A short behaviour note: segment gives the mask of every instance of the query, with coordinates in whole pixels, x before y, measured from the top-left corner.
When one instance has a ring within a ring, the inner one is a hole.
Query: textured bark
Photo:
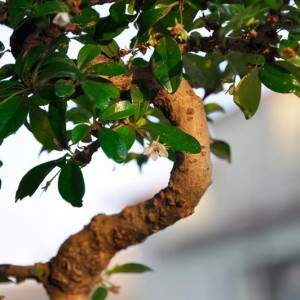
[[[151,199],[133,206],[127,207],[118,214],[108,216],[103,214],[96,215],[88,225],[79,232],[68,238],[60,248],[56,256],[43,266],[44,273],[42,278],[36,278],[46,288],[51,299],[58,300],[67,300],[87,299],[92,289],[100,280],[100,272],[105,269],[112,257],[119,251],[132,245],[141,243],[149,236],[173,224],[177,221],[192,214],[201,197],[207,189],[211,182],[211,175],[209,141],[205,114],[202,101],[194,92],[188,83],[183,79],[178,91],[173,95],[167,93],[153,78],[150,70],[138,68],[129,76],[112,78],[113,82],[123,91],[129,89],[132,83],[145,84],[151,92],[153,102],[156,106],[161,108],[171,123],[197,138],[202,146],[202,151],[198,154],[176,153],[176,157],[168,186],[159,192]],[[9,271],[9,268],[0,268],[0,277],[15,275]],[[20,280],[27,278],[21,275]],[[19,269],[15,265],[13,269]]]

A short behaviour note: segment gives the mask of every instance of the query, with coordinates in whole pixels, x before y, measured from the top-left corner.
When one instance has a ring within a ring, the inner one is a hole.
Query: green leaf
[[[109,121],[121,119],[126,118],[134,114],[135,108],[129,101],[119,101],[112,104],[100,114],[99,118],[104,121]]]
[[[116,162],[118,163],[122,163],[125,161],[127,154],[127,148],[125,143],[117,132],[107,128],[102,128],[98,130],[98,135],[100,144],[103,150],[107,157],[112,159]]]
[[[106,55],[111,58],[116,57],[118,56],[119,52],[119,47],[115,40],[110,40],[108,41],[99,42],[98,44],[99,46]]]
[[[90,131],[90,126],[86,124],[78,124],[78,125],[74,127],[71,133],[71,139],[74,144],[76,144],[77,143],[88,135]]]
[[[204,108],[207,115],[215,112],[222,112],[224,113],[225,111],[223,107],[216,103],[211,103],[204,105]]]
[[[77,16],[73,16],[72,19],[72,23],[80,25],[87,28],[94,27],[98,21],[99,19],[99,13],[94,9],[90,7],[85,7],[87,8],[82,9],[81,14]]]
[[[29,113],[30,119],[30,124],[32,132],[35,137],[46,149],[61,150],[63,150],[58,146],[58,142],[56,137],[54,133],[48,117],[47,112],[37,106],[31,106],[30,109]]]
[[[85,74],[88,75],[98,75],[111,76],[126,75],[128,74],[128,70],[123,66],[117,63],[109,62],[102,62],[104,63],[99,63],[92,66],[85,71]]]
[[[132,84],[130,88],[132,103],[135,107],[135,114],[134,112],[135,120],[137,121],[141,118],[143,117],[149,106],[150,100],[150,94],[148,90],[145,86],[139,86],[135,84]]]
[[[98,287],[94,292],[91,298],[91,300],[102,300],[106,299],[106,298],[108,294],[108,290],[104,287]]]
[[[259,68],[254,68],[251,72],[243,77],[236,88],[234,94],[234,101],[242,111],[244,114],[246,119],[250,119],[256,112],[258,108],[260,102],[261,94],[261,84],[260,80],[258,76]]]
[[[54,133],[58,140],[60,145],[63,148],[67,149],[68,147],[66,131],[66,114],[67,104],[66,100],[62,100],[56,101],[55,100],[50,102],[49,106],[48,115],[49,121]]]
[[[0,283],[9,283],[14,282],[14,281],[8,278],[4,277],[0,277]]]
[[[48,14],[52,14],[60,12],[69,12],[69,8],[68,7],[65,3],[56,1],[44,1],[43,4],[37,7],[34,12],[35,17],[44,15]]]
[[[123,0],[113,4],[109,9],[110,15],[115,22],[118,22],[122,20],[125,16],[126,5],[126,1]]]
[[[14,75],[14,64],[7,64],[3,66],[0,69],[0,80],[2,80],[6,78],[10,77]]]
[[[231,162],[231,152],[229,144],[223,141],[219,140],[212,139],[212,144],[211,142],[210,148],[211,152],[218,157],[225,160],[229,162]]]
[[[0,103],[0,140],[5,138],[11,134],[15,133],[21,126],[25,121],[28,114],[29,108],[29,104],[27,99],[24,99],[18,96],[16,96]]]
[[[177,43],[173,38],[167,36],[160,39],[159,43],[155,49],[152,58],[152,67],[153,73],[155,77],[162,85],[166,89],[168,93],[172,93],[172,94],[176,92],[180,84],[182,76],[182,61],[181,52]]]
[[[105,41],[109,41],[120,34],[127,28],[128,28],[128,22],[125,18],[120,21],[116,22],[112,17],[113,16],[106,16],[108,17],[101,18],[97,24],[95,30],[95,35],[94,37],[97,42]]]
[[[56,167],[61,163],[62,159],[57,159],[59,160],[53,160],[36,166],[26,173],[21,180],[18,187],[15,198],[16,201],[21,200],[27,196],[31,197],[35,192],[40,185],[48,174]]]
[[[73,207],[82,207],[82,199],[84,195],[85,191],[85,187],[83,175],[81,170],[77,163],[72,160],[68,160],[66,164],[61,167],[61,171],[58,180],[58,188],[59,192],[63,199],[70,203]]]
[[[300,91],[300,81],[296,79],[299,78],[299,74],[297,78],[287,69],[288,65],[284,64],[280,65],[273,63],[265,63],[261,69],[259,73],[259,77],[261,81],[265,86],[274,91],[280,93],[295,93]],[[298,69],[300,68],[294,67]]]
[[[101,53],[101,48],[97,45],[87,44],[89,45],[85,45],[79,52],[77,59],[77,64],[78,68],[83,69],[94,59]]]
[[[212,91],[217,92],[222,90],[222,86],[221,81],[223,75],[220,71],[219,66],[220,59],[215,55],[207,55],[203,57],[193,53],[186,53],[183,57],[183,65],[185,70],[185,74],[187,79],[193,88],[204,88],[208,92]]]
[[[103,110],[107,108],[110,103],[110,99],[118,99],[120,96],[120,92],[118,88],[112,83],[106,79],[98,78],[99,79],[88,80],[84,81],[81,85],[83,90],[85,93],[94,104],[101,110]]]
[[[171,5],[162,7],[158,8],[155,8],[147,10],[145,10],[141,13],[136,22],[137,22],[139,30],[138,32],[138,36],[140,36],[149,30],[154,24],[167,15],[170,11],[172,7]]]
[[[135,130],[131,127],[127,125],[123,125],[125,126],[120,127],[117,129],[117,133],[120,135],[121,139],[125,142],[127,149],[128,152],[134,143],[136,135]]]
[[[61,79],[57,81],[54,86],[55,88],[55,93],[57,97],[64,98],[70,97],[75,91],[75,87],[73,83],[72,85],[72,82],[62,79]]]
[[[145,265],[136,263],[126,263],[128,264],[118,265],[116,266],[112,269],[106,270],[105,274],[109,275],[117,273],[142,273],[150,271],[152,271],[152,269]]]
[[[22,87],[19,82],[12,80],[2,80],[4,81],[0,81],[0,99],[3,99],[14,95],[19,92],[22,88]]]
[[[164,143],[170,146],[174,149],[180,151],[191,153],[195,154],[201,152],[201,146],[197,140],[197,139],[190,135],[184,132],[178,128],[170,125],[162,125],[154,123],[148,123],[140,128],[142,128],[149,132],[154,139],[159,139],[159,142]]]
[[[36,87],[40,87],[45,85],[51,80],[57,78],[71,78],[79,81],[84,79],[84,76],[78,68],[74,66],[63,63],[57,62],[56,64],[48,65],[47,65],[45,69],[42,70],[35,84]]]

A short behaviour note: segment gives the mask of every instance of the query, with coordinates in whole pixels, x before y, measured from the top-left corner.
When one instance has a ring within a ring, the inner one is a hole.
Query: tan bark
[[[70,237],[63,243],[56,256],[52,258],[45,269],[46,271],[43,278],[37,280],[42,282],[52,300],[68,300],[87,299],[95,284],[99,283],[101,271],[105,269],[112,257],[120,250],[132,245],[140,243],[149,236],[192,214],[201,197],[207,189],[211,182],[211,175],[209,141],[206,121],[206,117],[201,99],[196,95],[188,83],[183,79],[178,91],[173,95],[166,93],[152,76],[150,70],[140,68],[135,70],[131,76],[113,78],[112,81],[123,90],[129,89],[132,83],[145,84],[151,92],[154,104],[161,108],[171,123],[197,138],[202,146],[202,151],[198,154],[176,153],[176,158],[168,186],[159,192],[151,199],[133,206],[127,207],[118,214],[108,216],[103,214],[95,216],[88,225],[76,234]],[[0,268],[0,277],[13,275],[6,269]]]

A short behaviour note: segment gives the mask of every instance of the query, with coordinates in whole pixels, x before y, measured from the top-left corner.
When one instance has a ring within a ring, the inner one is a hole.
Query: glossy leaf
[[[216,112],[220,112],[224,113],[225,111],[223,107],[216,103],[210,103],[205,105],[204,106],[204,107],[206,114],[210,114]]]
[[[22,87],[19,82],[12,80],[2,80],[4,81],[0,81],[0,99],[2,99],[13,96],[14,95],[21,90]]]
[[[74,66],[63,63],[57,63],[55,64],[47,65],[45,69],[43,69],[37,80],[35,84],[37,87],[46,85],[50,80],[57,78],[71,78],[77,80],[83,80],[84,76],[78,68]]]
[[[74,127],[71,133],[71,139],[74,144],[76,144],[77,143],[88,135],[90,131],[90,126],[86,124],[78,124],[78,125]]]
[[[90,45],[86,45],[80,49],[77,59],[77,65],[80,69],[84,69],[87,65],[101,53],[101,49],[98,45],[94,45],[88,44]]]
[[[173,6],[164,6],[164,7],[149,9],[150,10],[145,10],[142,12],[137,20],[138,27],[139,29],[138,34],[139,36],[143,34],[149,30],[154,24],[167,15],[170,11],[172,7]]]
[[[129,101],[120,101],[116,102],[111,105],[100,114],[99,118],[103,121],[109,121],[121,119],[126,118],[134,114],[135,108]]]
[[[117,22],[110,16],[106,16],[108,17],[101,18],[97,24],[95,30],[95,40],[99,42],[104,41],[109,41],[114,38],[120,34],[127,28],[128,28],[128,23],[126,19],[122,19],[122,20]]]
[[[110,99],[118,99],[120,96],[120,92],[118,88],[108,80],[102,79],[98,78],[100,79],[87,80],[82,83],[82,88],[85,93],[96,106],[101,110],[103,110],[107,108],[110,103]]]
[[[119,134],[121,138],[125,143],[128,151],[129,151],[133,144],[134,144],[136,135],[135,130],[131,127],[127,125],[126,125],[117,129],[117,133]]]
[[[99,20],[99,13],[94,9],[90,7],[85,7],[87,8],[82,9],[81,14],[77,16],[73,16],[72,19],[72,23],[75,23],[87,28],[92,27],[94,27]]]
[[[143,117],[145,113],[149,106],[150,100],[150,94],[147,88],[143,86],[139,86],[135,84],[132,84],[130,88],[132,103],[135,107],[135,113],[134,111],[135,120],[137,121],[142,117]]]
[[[104,287],[98,287],[94,292],[91,298],[91,300],[102,300],[106,299],[106,298],[108,294],[108,290]]]
[[[118,22],[122,20],[125,16],[126,5],[126,1],[122,0],[124,1],[119,1],[111,6],[109,10],[111,16],[114,21]]]
[[[92,66],[85,71],[85,74],[88,75],[98,75],[111,76],[126,75],[128,74],[128,70],[123,66],[117,63],[109,62],[102,62],[104,63],[99,63]]]
[[[16,96],[0,103],[0,140],[5,138],[11,134],[15,133],[21,126],[25,121],[28,114],[29,108],[29,104],[27,99],[24,99],[18,96]]]
[[[140,128],[142,128],[150,133],[154,140],[158,138],[160,143],[165,143],[169,146],[176,150],[191,153],[199,153],[201,150],[201,146],[197,140],[197,139],[190,135],[184,132],[178,128],[170,125],[163,125],[155,123],[148,123]]]
[[[70,203],[73,207],[82,207],[82,199],[85,193],[85,187],[83,175],[80,168],[77,163],[70,159],[65,165],[61,166],[61,171],[58,180],[58,188],[59,192],[63,199]]]
[[[75,86],[72,82],[62,79],[61,79],[57,81],[54,86],[55,88],[55,93],[57,97],[63,98],[70,97],[75,91]]]
[[[106,128],[102,128],[98,130],[98,134],[100,145],[107,157],[112,159],[116,162],[119,163],[123,163],[126,158],[127,154],[127,149],[126,144],[122,139],[118,133],[110,129]]]
[[[223,141],[213,139],[211,144],[210,147],[211,152],[218,157],[225,160],[229,162],[231,162],[231,152],[229,144]]]
[[[51,125],[47,114],[46,111],[45,111],[37,106],[31,106],[29,111],[30,121],[31,130],[35,137],[46,149],[60,150],[62,149],[58,146],[58,142]]]
[[[258,108],[260,102],[261,94],[261,84],[260,80],[258,76],[259,68],[254,68],[251,73],[244,76],[240,81],[238,85],[235,89],[234,96],[234,101],[242,111],[244,114],[246,119],[250,119],[256,112]]]
[[[145,265],[136,263],[126,263],[128,264],[118,265],[111,269],[106,271],[105,273],[108,275],[111,275],[117,273],[142,273],[152,271],[152,269]]]
[[[115,40],[111,40],[107,41],[103,41],[98,43],[99,46],[106,55],[111,58],[118,56],[119,52],[119,47]]]
[[[66,114],[67,104],[66,100],[60,100],[58,101],[54,101],[50,102],[48,112],[48,116],[50,124],[53,130],[53,132],[59,142],[60,146],[66,149],[68,148],[67,138],[66,133]]]
[[[33,168],[24,175],[19,184],[16,194],[15,199],[16,201],[21,200],[27,196],[31,197],[35,192],[40,185],[48,174],[56,167],[60,164],[62,160],[58,159],[43,163]]]
[[[159,43],[155,49],[152,58],[152,67],[153,73],[155,77],[162,85],[166,89],[168,93],[172,93],[172,94],[176,92],[180,84],[182,76],[182,71],[181,52],[177,43],[173,38],[167,36],[160,39]]]
[[[39,6],[35,9],[34,14],[36,17],[39,16],[61,12],[68,12],[69,10],[68,6],[65,3],[56,1],[45,1],[44,3]]]
[[[0,69],[0,80],[2,80],[6,78],[10,77],[14,75],[14,64],[7,64],[3,66]]]
[[[280,93],[294,93],[300,91],[300,81],[288,70],[282,66],[278,65],[274,63],[265,63],[261,69],[259,73],[259,77],[261,81],[265,86],[274,91]]]

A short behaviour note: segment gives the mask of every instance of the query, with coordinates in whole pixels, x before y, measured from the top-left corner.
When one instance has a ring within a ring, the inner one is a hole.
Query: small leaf
[[[98,75],[111,76],[126,75],[128,74],[128,70],[123,66],[117,63],[109,62],[104,62],[102,63],[96,64],[87,69],[85,72],[86,75]]]
[[[141,127],[150,133],[154,139],[159,138],[159,142],[164,143],[170,146],[174,149],[180,151],[191,153],[195,154],[201,152],[201,146],[197,140],[197,139],[190,135],[184,132],[178,128],[170,125],[164,125],[153,123],[148,123]]]
[[[68,148],[67,138],[66,131],[66,117],[67,101],[65,100],[54,101],[56,100],[50,102],[48,112],[48,116],[50,124],[53,130],[53,132],[62,147],[66,149]]]
[[[119,47],[115,40],[110,40],[108,41],[103,41],[98,43],[99,45],[99,46],[106,55],[111,58],[116,57],[119,53]]]
[[[105,41],[109,41],[114,38],[120,34],[127,28],[128,28],[128,22],[125,18],[120,21],[116,22],[112,17],[113,16],[106,16],[108,17],[101,18],[97,24],[95,30],[95,35],[94,37],[97,42]]]
[[[116,162],[118,163],[122,163],[125,161],[127,154],[127,148],[125,143],[117,132],[107,128],[102,128],[98,130],[98,132],[99,142],[103,150],[107,157],[112,159]]]
[[[33,133],[35,137],[46,149],[61,150],[61,148],[57,145],[56,138],[49,120],[47,113],[42,109],[37,106],[31,106],[30,109],[29,113],[30,121],[30,125]]]
[[[159,43],[155,49],[152,58],[152,67],[153,73],[155,77],[162,85],[166,89],[168,93],[174,94],[177,90],[181,82],[182,74],[182,61],[181,52],[177,43],[173,38],[167,36],[160,39]]]
[[[13,283],[14,281],[6,277],[0,277],[0,283]]]
[[[213,139],[211,144],[210,147],[212,153],[218,157],[227,161],[230,163],[231,161],[231,152],[229,144],[223,141]]]
[[[133,144],[134,144],[136,135],[135,130],[131,127],[127,125],[125,125],[117,129],[117,132],[125,143],[128,151],[129,151]]]
[[[49,65],[44,69],[41,72],[35,84],[36,87],[40,87],[44,86],[51,80],[57,78],[71,78],[79,81],[84,79],[84,76],[78,68],[74,66],[63,63],[57,62],[59,63]]]
[[[106,288],[104,287],[98,287],[94,292],[91,298],[91,300],[102,300],[106,299],[106,298],[108,294],[108,292]]]
[[[10,77],[14,75],[14,64],[7,64],[3,66],[0,69],[0,80],[2,80],[8,77]]]
[[[169,6],[167,6],[145,10],[142,12],[136,22],[137,22],[139,30],[138,32],[138,36],[140,36],[149,30],[154,24],[167,15],[170,11],[172,7],[170,4]]]
[[[69,10],[68,6],[65,3],[56,1],[45,1],[47,2],[43,2],[43,4],[37,7],[34,12],[35,17],[39,16],[61,12],[68,12]]]
[[[114,21],[118,22],[122,20],[125,16],[126,5],[126,1],[120,1],[116,3],[115,3],[110,7],[109,11],[111,16]]]
[[[109,121],[121,119],[126,118],[134,114],[135,108],[129,101],[120,101],[116,102],[111,105],[100,114],[99,118],[104,121]]]
[[[150,100],[150,94],[147,88],[143,86],[139,86],[135,84],[132,84],[130,88],[131,97],[132,99],[132,103],[135,107],[135,114],[134,112],[135,120],[137,121],[141,118],[143,117],[149,106]]]
[[[142,273],[150,271],[152,271],[152,269],[145,265],[136,263],[126,263],[128,264],[118,265],[116,266],[112,269],[106,270],[105,274],[109,275],[117,273]]]
[[[70,203],[73,207],[82,207],[82,199],[84,195],[85,191],[85,187],[84,180],[81,170],[77,163],[72,160],[68,160],[66,164],[61,167],[61,171],[58,180],[58,188],[59,192],[63,199]]]
[[[260,102],[261,94],[261,84],[260,80],[258,76],[259,68],[254,68],[251,72],[243,77],[236,88],[234,94],[234,101],[242,111],[244,114],[246,119],[250,119],[256,112],[258,108]]]
[[[5,138],[11,134],[15,133],[22,125],[25,121],[27,117],[29,109],[29,104],[27,99],[23,99],[18,96],[14,97],[0,103],[0,140]]]
[[[55,88],[55,93],[57,97],[63,98],[70,97],[75,91],[75,87],[73,83],[72,85],[72,82],[62,79],[61,79],[57,81],[56,82],[54,86]]]
[[[223,107],[216,103],[208,103],[210,104],[206,104],[204,107],[206,114],[210,114],[216,112],[222,112],[224,113],[225,111]]]
[[[97,45],[87,44],[89,45],[85,45],[79,52],[77,59],[77,65],[80,69],[84,69],[87,65],[101,53],[101,48]]]
[[[90,131],[90,126],[86,124],[78,124],[78,125],[74,127],[71,133],[71,139],[74,144],[76,144],[77,143],[88,135]]]
[[[99,79],[87,80],[81,84],[82,88],[85,93],[95,104],[100,110],[103,110],[107,108],[110,102],[110,98],[117,99],[120,97],[120,92],[118,88],[112,83],[109,81],[102,78],[97,78]]]
[[[58,159],[41,164],[33,168],[24,175],[19,184],[16,194],[15,199],[16,201],[21,200],[27,196],[31,197],[35,192],[40,185],[48,174],[57,166],[61,163],[62,159]]]
[[[265,63],[261,69],[259,73],[259,77],[261,81],[265,86],[274,91],[280,93],[294,93],[300,91],[300,82],[288,69],[274,63]]]

